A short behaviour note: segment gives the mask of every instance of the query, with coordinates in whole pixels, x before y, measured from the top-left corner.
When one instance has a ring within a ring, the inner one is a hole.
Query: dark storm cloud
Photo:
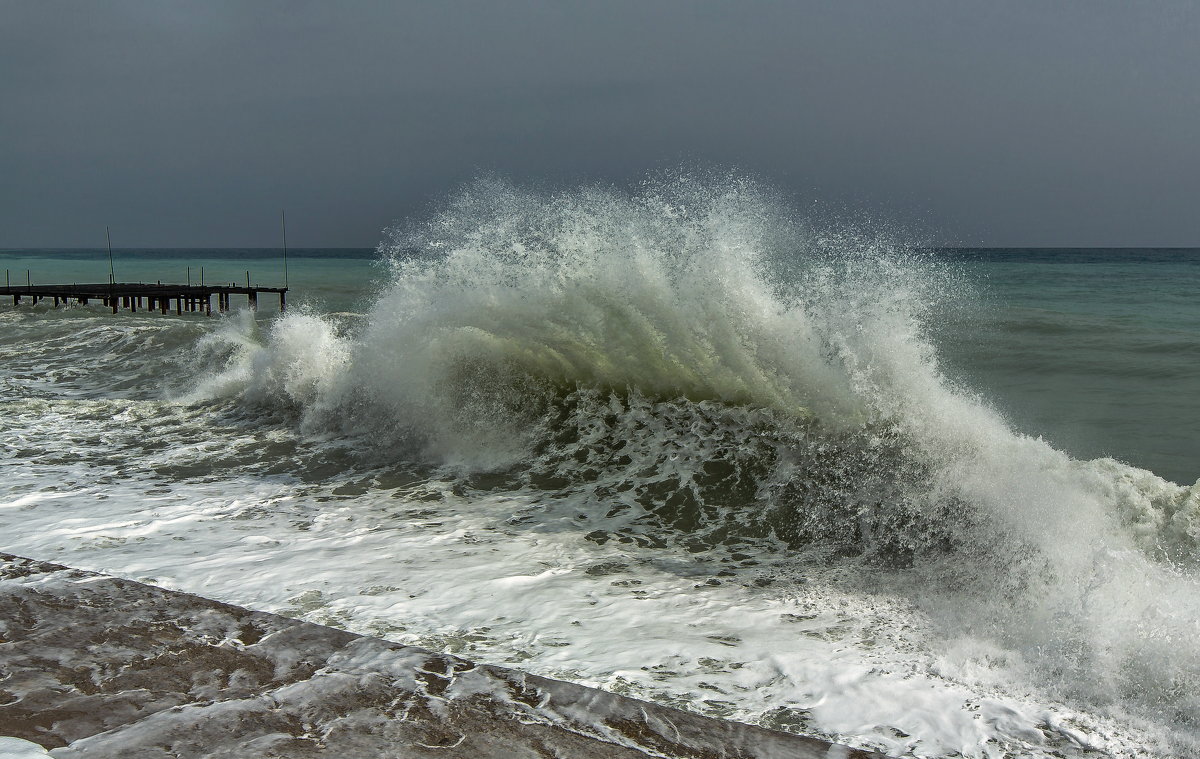
[[[1200,245],[1200,145],[1197,140],[1200,13],[1194,3],[1058,2],[642,2],[221,2],[8,0],[0,9],[0,247],[98,245],[108,223],[123,246],[274,245],[278,208],[285,206],[298,245],[374,245],[383,227],[479,172],[495,172],[519,180],[624,182],[679,163],[741,167],[797,194],[919,220],[943,240],[971,244]]]

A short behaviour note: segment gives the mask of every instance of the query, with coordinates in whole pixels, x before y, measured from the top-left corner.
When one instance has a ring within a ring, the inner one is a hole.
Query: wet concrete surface
[[[131,759],[369,757],[468,759],[632,759],[639,756],[675,759],[795,759],[881,756],[814,739],[694,714],[597,690],[208,600],[201,597],[0,553],[0,735],[32,741],[60,759]]]

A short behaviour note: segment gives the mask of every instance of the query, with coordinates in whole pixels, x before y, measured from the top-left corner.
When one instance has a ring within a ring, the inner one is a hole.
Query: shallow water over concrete
[[[376,756],[619,759],[648,756],[687,759],[879,756],[816,740],[689,713],[588,688],[241,608],[190,595],[0,553],[0,734],[37,743],[57,758],[318,757]]]

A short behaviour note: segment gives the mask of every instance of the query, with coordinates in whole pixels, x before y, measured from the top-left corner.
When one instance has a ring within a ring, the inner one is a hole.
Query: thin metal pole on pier
[[[110,285],[115,284],[115,276],[111,246],[111,239],[110,228],[106,224],[106,236],[108,253],[108,257],[110,265]]]
[[[281,209],[282,242],[283,246],[282,252],[283,258],[284,287],[288,287],[287,247],[286,230],[286,218],[285,209]]]
[[[280,208],[280,224],[283,228],[283,286],[288,287],[288,218],[287,209]]]

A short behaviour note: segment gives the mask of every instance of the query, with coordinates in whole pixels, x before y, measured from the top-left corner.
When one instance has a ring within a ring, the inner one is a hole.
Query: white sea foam
[[[42,746],[19,738],[0,736],[0,759],[41,759],[50,756]]]

